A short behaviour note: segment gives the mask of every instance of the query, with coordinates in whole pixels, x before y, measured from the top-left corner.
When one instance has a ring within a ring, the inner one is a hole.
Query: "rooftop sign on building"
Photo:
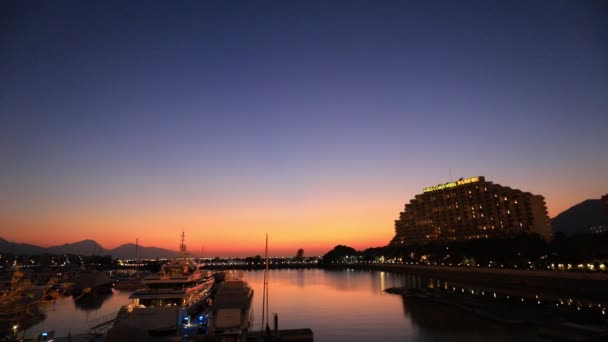
[[[429,192],[450,188],[467,184],[477,182],[479,181],[479,177],[473,177],[471,178],[463,179],[459,180],[456,182],[450,182],[433,186],[424,188],[423,191],[424,193]]]

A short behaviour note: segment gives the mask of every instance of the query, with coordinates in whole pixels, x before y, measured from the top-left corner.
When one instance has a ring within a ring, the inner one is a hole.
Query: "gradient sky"
[[[272,255],[294,255],[301,246],[307,255],[324,253],[338,243],[360,248],[387,244],[394,234],[393,223],[404,204],[425,187],[458,178],[482,175],[491,181],[545,196],[551,217],[586,198],[597,198],[608,192],[608,3],[602,1],[141,1],[2,1],[0,5],[0,238],[48,246],[92,238],[108,249],[139,238],[140,244],[177,249],[182,228],[191,250],[198,252],[203,245],[208,256],[262,254],[265,233],[269,233]]]

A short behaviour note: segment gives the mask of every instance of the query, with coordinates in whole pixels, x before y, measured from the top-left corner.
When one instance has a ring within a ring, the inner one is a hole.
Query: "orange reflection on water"
[[[383,331],[393,337],[400,336],[404,339],[412,337],[415,332],[410,320],[403,315],[403,306],[401,300],[396,296],[383,293],[380,274],[376,272],[371,272],[308,270],[270,270],[269,289],[270,318],[272,328],[272,313],[279,313],[279,327],[284,329],[295,328],[312,328],[317,341],[338,341],[350,336],[357,336],[358,340],[363,341],[378,337],[379,331]],[[263,271],[244,271],[244,277],[255,290],[253,306],[255,318],[254,329],[258,331],[261,327]],[[400,282],[399,278],[392,280],[385,280],[385,284],[395,286]],[[391,317],[385,320],[381,317]]]
[[[272,313],[279,312],[279,327],[284,329],[295,328],[312,328],[316,341],[476,341],[509,341],[521,339],[528,341],[539,341],[535,331],[519,327],[513,328],[482,319],[458,308],[396,295],[383,293],[384,288],[404,286],[425,287],[428,281],[417,275],[348,270],[331,271],[311,269],[312,270],[271,270],[269,284],[270,321],[272,326]],[[255,290],[254,298],[255,330],[261,329],[261,318],[263,278],[263,271],[244,272],[244,277]]]

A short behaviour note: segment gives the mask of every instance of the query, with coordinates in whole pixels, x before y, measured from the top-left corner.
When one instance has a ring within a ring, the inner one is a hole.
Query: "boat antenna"
[[[264,331],[264,323],[269,324],[269,320],[268,316],[269,314],[269,307],[268,302],[269,298],[268,293],[268,272],[269,268],[268,245],[268,234],[266,234],[265,257],[264,285],[263,292],[263,297],[262,320],[262,326],[261,330]]]
[[[135,255],[136,273],[138,270],[138,238],[136,238]]]
[[[180,257],[185,257],[187,249],[186,250],[185,239],[185,234],[183,229],[182,231],[181,238],[180,251],[179,253]]]

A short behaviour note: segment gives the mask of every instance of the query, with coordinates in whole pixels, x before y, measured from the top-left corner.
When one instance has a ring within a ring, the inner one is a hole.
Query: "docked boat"
[[[254,290],[242,278],[242,273],[227,272],[223,283],[219,287],[214,299],[209,326],[209,334],[214,336],[221,341],[245,341],[247,333],[251,326],[253,317],[251,308]]]
[[[203,265],[196,264],[188,254],[184,241],[183,233],[178,256],[172,261],[162,267],[161,272],[142,278],[142,284],[146,287],[136,291],[128,298],[132,299],[132,303],[122,308],[117,315],[113,328],[108,332],[107,340],[119,338],[118,334],[122,331],[136,330],[148,335],[143,337],[149,338],[158,335],[174,335],[187,327],[191,332],[194,328],[195,333],[201,333],[206,331],[207,316],[206,311],[209,306],[208,300],[214,283],[214,279],[210,272],[202,269]]]
[[[123,290],[133,290],[143,288],[145,287],[144,283],[141,278],[133,277],[131,278],[122,278],[116,279],[113,283],[113,287],[114,289]]]
[[[112,294],[112,279],[105,273],[107,272],[92,270],[82,270],[76,275],[76,279],[71,292],[75,300],[85,298],[89,295],[95,295]]]

